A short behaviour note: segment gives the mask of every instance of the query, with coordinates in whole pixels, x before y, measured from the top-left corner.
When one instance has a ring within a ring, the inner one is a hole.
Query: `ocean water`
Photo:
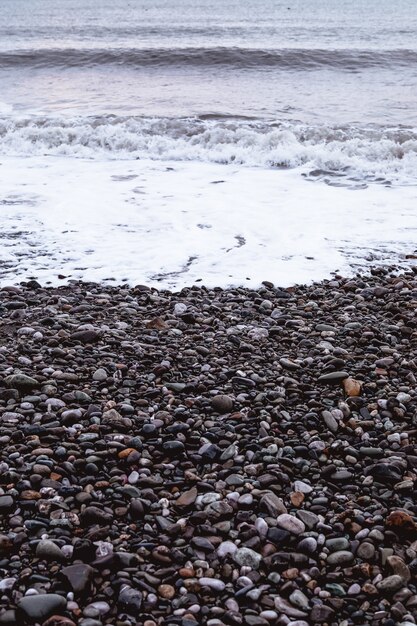
[[[266,278],[283,285],[328,277],[333,271],[348,273],[380,263],[407,263],[415,248],[417,220],[417,13],[413,0],[239,0],[100,0],[0,0],[0,283],[16,282],[30,276],[55,283],[77,278],[137,282],[175,289],[195,282],[209,285],[258,284]]]

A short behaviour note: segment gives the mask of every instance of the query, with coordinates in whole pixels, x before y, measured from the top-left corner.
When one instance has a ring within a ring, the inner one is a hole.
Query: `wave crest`
[[[52,155],[88,158],[127,158],[181,161],[193,160],[228,164],[235,163],[249,166],[274,167],[295,167],[307,165],[313,169],[335,175],[371,180],[380,179],[403,182],[417,179],[417,128],[375,128],[312,126],[295,123],[261,122],[228,119],[172,118],[148,118],[112,116],[63,118],[59,117],[0,117],[0,154],[17,156]]]
[[[26,67],[30,68],[55,67],[69,68],[74,67],[88,67],[106,65],[121,65],[129,67],[202,66],[229,66],[237,68],[251,68],[274,67],[293,70],[311,70],[325,68],[353,71],[364,68],[389,67],[404,67],[417,64],[417,51],[412,49],[389,49],[385,50],[363,49],[304,49],[300,48],[272,49],[230,47],[190,48],[151,48],[145,49],[117,48],[111,49],[45,48],[0,52],[0,67],[7,68]]]

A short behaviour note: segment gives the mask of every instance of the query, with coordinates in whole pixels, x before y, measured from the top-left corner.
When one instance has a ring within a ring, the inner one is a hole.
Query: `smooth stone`
[[[263,509],[267,511],[271,517],[276,517],[281,514],[287,513],[287,508],[286,508],[282,499],[272,492],[266,494],[262,497],[260,501],[260,505]]]
[[[403,559],[396,555],[392,555],[387,557],[386,561],[396,575],[399,575],[406,583],[411,579],[411,575],[409,567],[406,564]]]
[[[303,593],[299,590],[295,590],[290,594],[289,598],[290,602],[302,610],[307,611],[309,608],[309,601],[305,594]]]
[[[199,585],[208,587],[217,591],[223,591],[226,585],[222,580],[215,578],[207,577],[203,577],[199,579]]]
[[[99,614],[101,617],[101,615],[105,615],[110,612],[111,608],[111,607],[107,602],[103,601],[96,601],[91,603],[87,606],[85,610],[90,609],[96,610]]]
[[[325,544],[328,549],[332,552],[347,550],[348,550],[350,545],[348,540],[344,537],[339,537],[335,538],[327,539]]]
[[[14,505],[14,500],[12,496],[8,495],[2,495],[4,496],[0,496],[0,512],[1,514],[10,512],[13,509]]]
[[[220,394],[215,396],[212,400],[211,404],[213,409],[218,413],[223,414],[230,413],[233,409],[233,400],[228,395]]]
[[[43,621],[51,616],[55,614],[59,614],[66,609],[67,602],[65,598],[57,594],[40,594],[38,595],[34,595],[26,596],[20,599],[17,604],[18,612],[23,613],[28,620],[32,622]]]
[[[6,377],[5,381],[8,386],[20,390],[29,390],[40,386],[39,382],[33,378],[24,374],[19,373],[17,374],[13,374]]]
[[[165,599],[172,599],[175,595],[175,589],[176,588],[171,585],[167,584],[160,584],[158,588],[158,592],[161,597]]]
[[[339,425],[337,421],[333,415],[328,410],[327,412],[326,410],[322,412],[322,416],[325,423],[329,430],[333,433],[337,432]]]
[[[373,559],[375,555],[375,547],[372,543],[368,542],[364,541],[366,542],[361,543],[358,548],[356,554],[358,557],[366,561],[369,561]]]
[[[216,551],[219,558],[224,558],[226,555],[231,554],[231,555],[235,554],[238,548],[237,547],[232,541],[222,541],[224,542],[220,543]]]
[[[350,562],[354,559],[354,555],[350,552],[346,550],[341,550],[332,553],[328,555],[327,559],[327,563],[332,566],[337,565],[346,564]]]
[[[93,380],[99,382],[103,382],[107,380],[108,376],[108,375],[107,371],[103,368],[98,368],[93,374]]]
[[[349,377],[349,374],[345,371],[336,371],[321,375],[318,379],[319,384],[320,383],[335,384],[342,382],[344,379]]]
[[[393,593],[399,589],[404,585],[404,580],[399,574],[394,574],[382,580],[376,584],[377,589],[382,593]]]
[[[312,492],[314,488],[310,485],[302,481],[298,480],[297,479],[294,483],[294,490],[298,492],[300,492],[304,494],[308,494]]]
[[[297,547],[297,550],[309,554],[313,554],[316,552],[318,544],[316,539],[313,537],[306,537],[300,541]]]
[[[299,519],[289,514],[285,513],[277,516],[277,524],[282,528],[293,534],[297,535],[305,532],[305,524]]]
[[[311,611],[310,618],[312,623],[316,622],[321,623],[326,622],[330,620],[334,613],[333,609],[323,604],[324,605],[315,605]]]
[[[319,517],[313,512],[305,510],[301,510],[297,512],[297,517],[301,519],[307,528],[311,530],[312,529],[317,525],[319,521]]]
[[[262,555],[249,548],[243,547],[238,549],[237,549],[233,556],[234,561],[240,566],[247,566],[253,569],[258,569],[262,559]]]
[[[47,540],[42,540],[37,544],[36,551],[36,556],[41,559],[55,561],[65,561],[65,557],[61,549],[53,541],[45,539]]]

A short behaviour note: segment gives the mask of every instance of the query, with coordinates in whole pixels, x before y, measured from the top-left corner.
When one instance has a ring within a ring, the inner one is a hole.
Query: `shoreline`
[[[0,623],[12,625],[35,622],[49,626],[153,626],[242,625],[247,626],[331,624],[411,624],[417,622],[416,410],[416,345],[417,267],[396,276],[394,267],[373,269],[369,274],[280,289],[267,282],[259,289],[191,287],[177,291],[76,282],[68,286],[42,288],[34,281],[0,290],[0,521],[1,580]]]

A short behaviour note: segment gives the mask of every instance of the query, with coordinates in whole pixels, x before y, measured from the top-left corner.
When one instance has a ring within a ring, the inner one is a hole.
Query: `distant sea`
[[[265,279],[284,285],[328,277],[335,271],[347,274],[378,264],[405,263],[417,244],[417,12],[413,0],[229,0],[0,0],[0,285],[33,277],[56,284],[71,279],[140,283],[176,289],[189,284],[258,286]]]

